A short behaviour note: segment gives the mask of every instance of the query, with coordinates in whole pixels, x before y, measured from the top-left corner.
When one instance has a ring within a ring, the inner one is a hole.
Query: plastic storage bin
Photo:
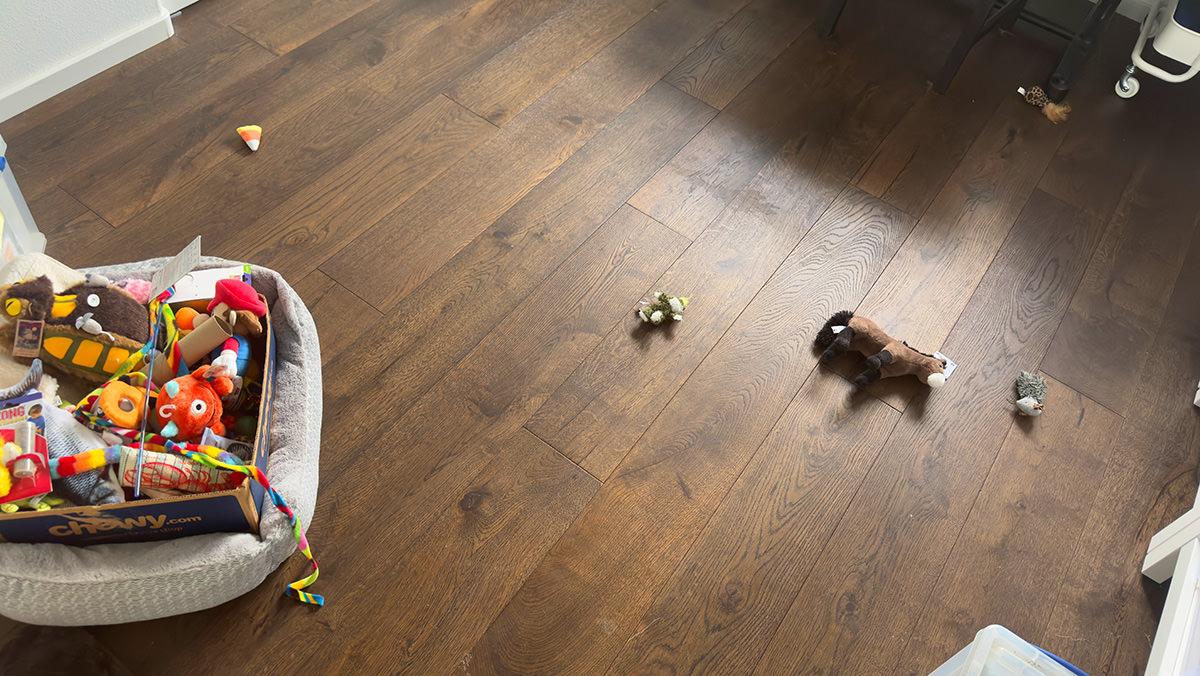
[[[27,205],[20,192],[10,167],[7,166],[4,156],[6,145],[4,139],[0,136],[0,265],[23,253],[44,252],[46,239],[37,229]]]
[[[1066,666],[1053,656],[1025,641],[1001,625],[991,625],[979,631],[974,641],[933,672],[929,676],[1080,676],[1083,672]]]

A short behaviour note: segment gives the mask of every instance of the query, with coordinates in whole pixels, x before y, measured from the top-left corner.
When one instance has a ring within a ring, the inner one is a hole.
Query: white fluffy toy
[[[669,318],[675,321],[681,321],[683,313],[690,300],[686,297],[669,296],[665,292],[657,291],[654,302],[649,303],[642,301],[643,306],[636,311],[637,316],[644,322],[657,325]]]

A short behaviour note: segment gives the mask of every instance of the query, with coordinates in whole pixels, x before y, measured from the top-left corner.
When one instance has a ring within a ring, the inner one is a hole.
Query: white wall
[[[114,65],[171,36],[173,31],[169,15],[158,0],[0,0],[0,122]]]
[[[1154,0],[1122,0],[1117,11],[1121,14],[1140,22],[1146,15],[1150,6]]]

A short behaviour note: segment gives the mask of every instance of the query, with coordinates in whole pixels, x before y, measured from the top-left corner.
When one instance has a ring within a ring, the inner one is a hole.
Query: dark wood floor
[[[964,16],[940,0],[854,0],[832,41],[816,37],[817,0],[203,0],[182,13],[174,38],[2,125],[12,164],[52,254],[77,267],[171,254],[202,233],[206,252],[278,268],[302,294],[321,332],[326,390],[321,492],[311,530],[328,606],[316,612],[279,596],[305,565],[295,556],[255,592],[207,612],[132,625],[89,628],[77,645],[106,653],[103,673],[166,674],[610,673],[927,674],[988,624],[1001,623],[1095,674],[1141,674],[1164,592],[1138,573],[1149,536],[1191,506],[1197,488],[1198,413],[1190,404],[1200,370],[1199,126],[1197,88],[1146,81],[1137,99],[1122,102],[1111,90],[1132,45],[1133,23],[1119,18],[1073,96],[1071,122],[1053,127],[1013,91],[1045,79],[1055,52],[1021,35],[991,35],[978,46],[945,96],[927,87]],[[850,397],[854,358],[820,368],[809,343],[826,317],[852,307],[919,348],[946,352],[960,368],[937,393],[897,379]],[[647,332],[631,315],[637,301],[658,288],[693,298],[682,324]],[[1049,381],[1047,413],[1037,420],[1014,418],[1012,384],[1020,369],[1040,371]],[[250,122],[265,127],[262,150],[250,155],[232,130]],[[25,644],[63,635],[18,625],[6,635]]]

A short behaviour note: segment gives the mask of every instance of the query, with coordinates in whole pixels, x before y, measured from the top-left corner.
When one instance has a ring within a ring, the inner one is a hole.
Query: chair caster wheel
[[[1138,92],[1140,88],[1140,83],[1136,77],[1131,76],[1124,77],[1117,82],[1115,86],[1115,93],[1120,97],[1126,99],[1134,97]]]

